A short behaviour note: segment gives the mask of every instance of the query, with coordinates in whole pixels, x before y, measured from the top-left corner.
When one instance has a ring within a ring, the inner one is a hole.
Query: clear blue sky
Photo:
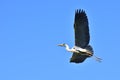
[[[118,0],[62,0],[0,0],[0,80],[120,80],[120,24],[120,1]],[[89,21],[90,30],[91,38],[90,44],[93,46],[95,54],[104,60],[100,63],[96,62],[93,58],[89,58],[83,63],[79,64],[69,63],[69,60],[72,54],[68,52],[63,48],[57,46],[57,44],[62,43],[66,43],[70,45],[70,47],[74,46],[74,35],[73,26],[75,9],[83,9],[86,11]]]

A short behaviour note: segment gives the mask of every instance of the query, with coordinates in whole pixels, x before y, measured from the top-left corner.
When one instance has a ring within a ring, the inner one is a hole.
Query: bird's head
[[[62,44],[58,44],[58,46],[65,47],[66,47],[66,44],[64,43]]]

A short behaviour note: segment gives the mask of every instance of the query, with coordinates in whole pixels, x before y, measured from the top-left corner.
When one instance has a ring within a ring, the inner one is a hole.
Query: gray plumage
[[[89,43],[90,37],[89,32],[89,28],[88,21],[85,11],[81,10],[76,10],[75,15],[74,25],[75,35],[75,46],[78,46],[82,48],[86,48],[86,47]]]
[[[91,55],[86,55],[86,53],[84,52],[79,51],[79,54],[74,52],[71,59],[70,58],[70,62],[80,63],[84,61],[87,57],[89,57],[93,55],[93,50],[91,46],[87,44],[89,44],[90,37],[89,32],[89,28],[88,19],[86,14],[85,11],[81,10],[76,10],[75,15],[74,24],[75,38],[75,46],[77,46],[88,50],[88,48],[90,52],[91,50]]]
[[[86,58],[93,56],[93,49],[91,45],[89,45],[90,38],[89,29],[89,25],[87,16],[85,12],[86,11],[79,9],[81,10],[76,10],[75,13],[74,25],[75,39],[75,46],[74,47],[70,49],[68,45],[66,44],[59,44],[59,46],[67,47],[66,48],[66,50],[73,53],[72,57],[70,58],[70,62],[79,63],[83,63],[81,62],[85,61]],[[94,56],[96,60],[100,62],[101,59],[95,56]]]

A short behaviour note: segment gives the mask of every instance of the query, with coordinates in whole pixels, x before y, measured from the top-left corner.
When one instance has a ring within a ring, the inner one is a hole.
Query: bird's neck
[[[71,50],[67,44],[65,46],[67,51],[71,51]]]

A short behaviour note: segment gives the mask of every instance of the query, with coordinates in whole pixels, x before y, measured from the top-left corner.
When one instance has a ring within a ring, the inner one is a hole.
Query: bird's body
[[[70,62],[81,63],[82,62],[87,58],[93,56],[93,50],[91,46],[89,45],[85,48],[83,48],[75,46],[74,47],[70,49],[68,45],[66,44],[59,44],[59,46],[64,46],[68,52],[69,52],[73,53],[72,58],[71,57]]]
[[[86,58],[93,56],[93,50],[91,46],[89,44],[90,39],[89,30],[88,18],[87,17],[85,11],[81,10],[76,10],[75,15],[74,24],[75,38],[75,46],[74,47],[70,49],[68,45],[66,44],[59,44],[59,46],[63,46],[66,47],[66,50],[73,53],[72,58],[71,56],[70,62],[78,63],[82,63]]]

